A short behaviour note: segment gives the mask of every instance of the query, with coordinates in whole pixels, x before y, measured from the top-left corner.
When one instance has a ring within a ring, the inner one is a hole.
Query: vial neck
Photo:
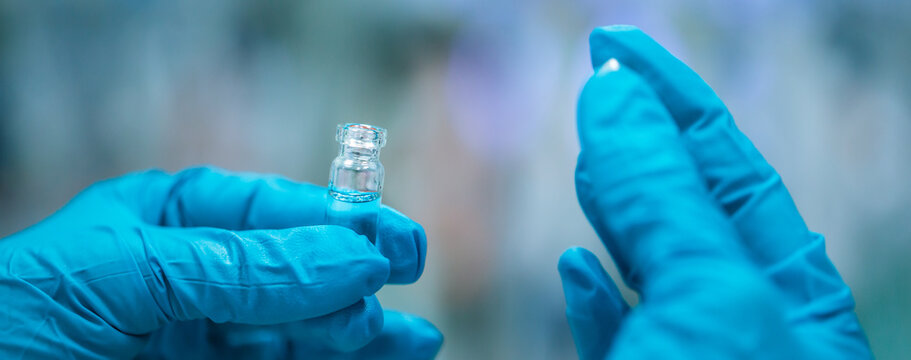
[[[379,155],[379,149],[375,148],[370,148],[351,146],[342,144],[340,147],[339,155],[345,157],[352,157],[366,159],[377,159]]]

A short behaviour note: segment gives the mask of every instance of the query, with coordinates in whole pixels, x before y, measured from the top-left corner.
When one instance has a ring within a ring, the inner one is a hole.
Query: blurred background
[[[151,166],[172,171],[198,164],[211,164],[233,170],[267,172],[324,185],[337,148],[333,139],[336,123],[365,122],[389,128],[389,142],[382,155],[387,171],[384,201],[424,224],[430,240],[426,275],[415,286],[388,286],[379,297],[386,307],[407,310],[432,320],[446,336],[441,359],[574,358],[556,264],[563,249],[577,244],[595,250],[615,277],[616,271],[575,201],[573,174],[578,147],[574,126],[575,100],[590,70],[587,34],[598,25],[628,22],[644,29],[699,72],[726,102],[743,130],[782,175],[810,227],[827,235],[829,253],[855,294],[858,313],[878,358],[899,359],[911,351],[911,191],[911,65],[911,3],[896,1],[796,1],[546,0],[511,1],[451,0],[325,1],[61,2],[0,0],[0,237],[16,232],[52,213],[81,189],[98,180]],[[633,302],[636,296],[624,287],[624,295]]]

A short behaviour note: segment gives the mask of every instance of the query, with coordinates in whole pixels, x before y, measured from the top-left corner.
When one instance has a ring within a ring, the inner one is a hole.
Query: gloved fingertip
[[[431,359],[435,357],[441,348],[444,340],[442,333],[433,325],[428,321],[419,317],[406,314],[402,314],[402,318],[406,320],[410,323],[413,336],[413,351],[415,358],[422,359]]]
[[[415,267],[414,272],[410,279],[405,280],[410,280],[408,283],[416,282],[421,276],[425,266],[426,260],[427,244],[426,233],[424,229],[420,224],[413,222],[412,236],[415,244],[417,257],[416,261],[417,263]]]
[[[435,326],[428,321],[418,316],[396,311],[385,311],[386,324],[380,337],[361,351],[365,351],[383,358],[408,359],[434,359],[442,347],[443,335]]]
[[[600,267],[597,263],[597,258],[589,250],[579,247],[573,247],[565,251],[561,256],[558,263],[558,270],[564,282],[564,291],[567,291],[567,286],[574,288],[587,289],[593,289],[596,285],[596,278],[594,270],[592,266],[592,260]]]
[[[591,313],[603,314],[615,319],[625,313],[628,307],[616,285],[604,269],[596,256],[585,248],[575,247],[569,249],[561,256],[558,267],[563,284],[564,292],[567,303],[568,311],[582,315]]]
[[[332,241],[336,241],[339,246],[347,249],[348,258],[352,266],[349,273],[352,276],[362,277],[364,283],[364,287],[369,293],[363,295],[373,294],[386,284],[390,277],[392,272],[390,259],[386,257],[372,244],[366,236],[361,235],[346,227],[329,225],[330,226],[323,226],[328,232],[328,238]]]
[[[400,212],[390,207],[384,206],[381,212],[379,222],[379,229],[376,244],[377,249],[390,261],[391,270],[389,283],[404,284],[413,283],[419,279],[423,272],[427,249],[427,240],[425,231],[423,227]]]
[[[560,262],[561,264],[565,261],[575,261],[578,259],[586,259],[585,263],[590,261],[587,259],[597,259],[597,257],[590,251],[582,247],[575,246],[569,248],[561,255]]]
[[[596,72],[585,84],[579,98],[577,112],[579,132],[583,142],[583,150],[589,142],[598,144],[608,135],[594,130],[598,128],[610,126],[619,121],[625,121],[629,122],[627,110],[631,108],[637,109],[641,108],[656,109],[661,105],[660,101],[638,73],[616,57],[607,57],[595,67]],[[621,129],[611,129],[614,133]],[[669,117],[669,124],[674,124]],[[620,136],[618,140],[625,140]]]
[[[645,35],[645,33],[639,28],[637,26],[625,24],[616,24],[612,25],[609,25],[596,28],[589,34],[589,43],[592,48],[602,45],[605,38],[616,37]]]
[[[329,338],[326,345],[334,349],[345,352],[358,349],[366,345],[381,333],[384,323],[384,316],[378,300],[375,296],[370,296],[351,306],[326,316],[326,328]]]
[[[642,71],[641,67],[650,61],[665,61],[667,51],[651,37],[639,28],[629,25],[613,25],[594,29],[589,37],[590,54],[593,67],[597,67],[610,58],[616,58],[638,71]]]
[[[613,48],[619,43],[613,40],[617,37],[645,35],[638,27],[631,25],[617,24],[596,28],[589,34],[589,44],[591,52],[591,59],[593,68],[598,69],[607,59],[618,55],[611,55]]]

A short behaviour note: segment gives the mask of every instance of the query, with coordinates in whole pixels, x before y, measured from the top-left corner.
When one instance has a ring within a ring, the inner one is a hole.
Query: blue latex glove
[[[576,172],[577,195],[583,210],[614,259],[626,283],[641,295],[639,305],[631,310],[592,253],[577,247],[564,253],[559,264],[567,305],[567,316],[581,359],[613,357],[624,359],[658,358],[717,359],[774,358],[817,359],[870,358],[870,350],[854,312],[852,295],[825,254],[823,237],[808,230],[779,176],[737,128],[725,106],[699,76],[640,30],[625,25],[596,29],[590,37],[591,53],[596,72],[584,87],[578,104],[578,128],[582,145]]]
[[[376,244],[344,227],[321,225],[325,216],[325,188],[291,182],[282,178],[232,174],[201,167],[171,175],[156,171],[133,174],[92,185],[51,217],[30,228],[0,241],[0,358],[105,358],[137,356],[152,339],[145,357],[182,357],[215,354],[291,354],[329,358],[432,358],[443,340],[432,324],[407,314],[383,312],[373,294],[385,284],[416,282],[423,270],[426,242],[422,227],[387,206],[380,211],[381,224]],[[249,341],[237,341],[258,329],[269,336]],[[281,324],[260,328],[252,325]]]

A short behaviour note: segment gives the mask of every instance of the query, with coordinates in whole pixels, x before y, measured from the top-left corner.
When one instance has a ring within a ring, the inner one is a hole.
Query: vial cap
[[[350,123],[338,125],[336,137],[336,140],[343,145],[360,148],[373,149],[378,149],[384,147],[386,140],[386,129],[368,124]]]

